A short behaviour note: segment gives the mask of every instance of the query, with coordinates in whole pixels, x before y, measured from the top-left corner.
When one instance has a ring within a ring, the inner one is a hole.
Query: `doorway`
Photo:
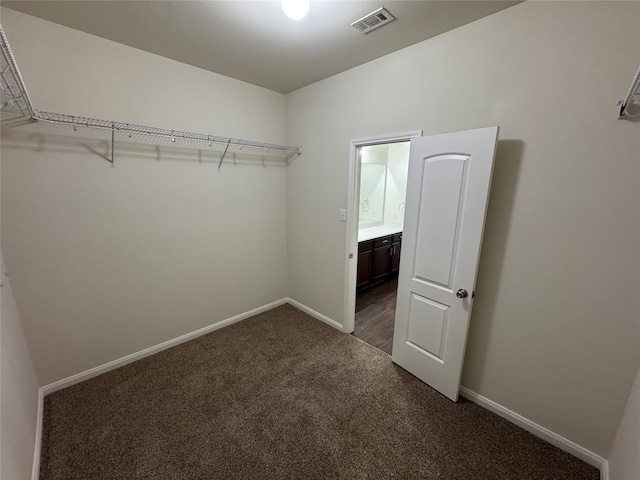
[[[390,354],[393,341],[396,295],[403,226],[410,138],[421,136],[421,130],[402,134],[351,140],[350,165],[347,218],[347,240],[348,262],[346,272],[345,331]]]
[[[400,265],[391,360],[454,401],[458,399],[466,340],[475,290],[475,283],[499,127],[494,126],[413,138],[410,147],[406,192],[406,210],[401,235],[406,235]],[[395,137],[392,141],[362,142],[352,141],[352,148],[348,206],[350,210],[348,234],[347,296],[345,302],[345,331],[352,333],[355,327],[356,281],[359,263],[352,252],[367,252],[358,241],[359,213],[356,209],[361,201],[358,184],[362,176],[359,171],[363,164],[360,147],[385,143],[397,143],[407,139]],[[390,236],[372,238],[371,256],[376,256],[376,250],[395,238]],[[377,280],[377,271],[372,259],[368,279]],[[372,206],[371,201],[361,205]]]

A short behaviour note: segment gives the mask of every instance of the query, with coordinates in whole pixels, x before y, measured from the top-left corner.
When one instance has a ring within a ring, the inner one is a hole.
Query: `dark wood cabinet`
[[[357,288],[362,289],[383,281],[398,272],[399,268],[400,248],[402,233],[398,233],[364,241],[359,243],[358,248]]]
[[[374,249],[373,252],[372,266],[371,270],[372,282],[376,282],[385,278],[390,274],[390,264],[391,244]]]
[[[372,255],[373,257],[373,240],[367,240],[369,241],[360,242],[358,246],[357,282],[356,288],[360,289],[368,285],[371,281]]]
[[[372,282],[377,282],[386,278],[390,273],[390,259],[392,247],[392,236],[390,235],[373,239],[373,253],[371,279]]]
[[[402,236],[402,232],[392,235],[392,247],[390,265],[390,274],[396,274],[399,272],[400,260],[401,244]]]

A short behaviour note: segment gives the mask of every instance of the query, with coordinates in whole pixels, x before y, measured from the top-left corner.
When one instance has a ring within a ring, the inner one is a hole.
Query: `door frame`
[[[403,133],[375,136],[350,140],[350,148],[348,183],[346,239],[345,284],[343,332],[348,333],[353,333],[355,326],[356,283],[357,273],[358,245],[358,209],[356,204],[358,197],[360,173],[360,165],[357,154],[359,147],[407,141],[422,136],[422,129]]]

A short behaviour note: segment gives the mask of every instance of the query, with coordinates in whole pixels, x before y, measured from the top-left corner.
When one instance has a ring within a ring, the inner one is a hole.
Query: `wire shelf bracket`
[[[230,144],[230,139],[229,141],[225,147],[224,151],[221,157],[220,161],[218,165],[218,172],[220,172],[221,167],[227,152]]]
[[[0,42],[1,46],[0,63],[0,91],[2,103],[2,110],[17,114],[24,117],[31,118],[35,118],[35,113],[18,67],[9,45],[2,26],[0,24]]]
[[[171,130],[157,127],[147,126],[58,113],[39,111],[33,107],[24,82],[1,24],[0,25],[0,93],[2,104],[0,110],[38,121],[74,126],[74,131],[79,126],[90,128],[111,130],[111,157],[110,162],[114,167],[115,155],[114,149],[115,139],[115,133],[119,131],[126,132],[130,137],[132,133],[169,138],[174,144],[177,138],[206,142],[210,147],[214,144],[226,145],[218,166],[219,171],[230,146],[247,147],[281,152],[286,154],[286,165],[290,164],[293,159],[301,155],[302,151],[300,146],[261,142],[228,137],[224,137],[186,131]]]
[[[619,110],[618,119],[627,119],[640,116],[640,66],[635,75],[627,95],[624,100],[618,102]],[[632,104],[638,107],[638,111],[635,113],[631,113],[629,108]]]

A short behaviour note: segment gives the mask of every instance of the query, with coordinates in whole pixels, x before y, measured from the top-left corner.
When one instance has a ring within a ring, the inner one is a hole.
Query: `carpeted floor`
[[[598,480],[599,471],[466,400],[454,404],[392,363],[388,355],[351,336],[339,332],[292,307],[285,305],[85,382],[46,396],[40,479],[54,480],[145,479],[519,479]]]

